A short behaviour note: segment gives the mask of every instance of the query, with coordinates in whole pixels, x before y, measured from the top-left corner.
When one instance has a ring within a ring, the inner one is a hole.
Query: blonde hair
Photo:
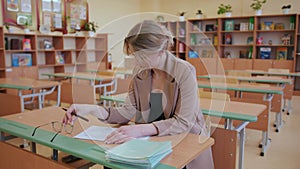
[[[128,50],[131,45],[133,52],[144,50],[151,51],[156,51],[167,50],[172,44],[173,46],[173,37],[171,33],[166,27],[162,26],[156,22],[151,20],[144,20],[144,21],[135,25],[129,32],[127,36],[124,41],[124,43],[123,50],[125,54],[130,55],[132,51]]]

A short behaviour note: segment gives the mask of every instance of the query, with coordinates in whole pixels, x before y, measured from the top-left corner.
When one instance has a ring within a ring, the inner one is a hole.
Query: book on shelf
[[[239,30],[242,31],[248,31],[249,29],[249,23],[245,22],[246,23],[240,23],[240,25]]]
[[[64,58],[61,52],[57,52],[55,56],[56,63],[59,64],[64,64],[65,62]]]
[[[213,51],[211,50],[202,50],[201,54],[201,58],[213,58]]]
[[[247,45],[253,45],[253,37],[251,36],[247,38]]]
[[[269,47],[261,47],[260,50],[260,58],[263,59],[270,59],[271,57],[271,48]]]
[[[51,40],[46,39],[41,42],[42,44],[41,43],[42,48],[48,50],[52,50],[53,49],[53,45],[51,41]]]
[[[275,27],[273,22],[271,21],[265,21],[261,23],[261,30],[274,30]]]
[[[22,41],[23,46],[23,50],[31,50],[31,40],[29,39],[24,38]]]
[[[276,59],[279,60],[286,60],[287,58],[287,54],[288,50],[287,52],[287,47],[278,47],[276,50]]]
[[[161,160],[165,157],[172,152],[172,146],[170,141],[161,142],[147,141],[149,140],[139,139],[133,139],[117,146],[112,148],[105,151],[105,156],[108,161],[125,164],[132,167],[137,168],[151,169],[158,165]]]
[[[188,57],[191,58],[199,58],[199,56],[197,52],[192,50],[191,49],[188,53]]]
[[[225,23],[225,31],[233,31],[234,29],[234,20],[226,20]]]
[[[228,33],[224,35],[224,44],[232,44],[232,35],[229,33]]]
[[[11,39],[10,42],[10,49],[13,50],[20,50],[21,48],[20,44],[20,40],[18,39]]]
[[[13,53],[12,56],[12,65],[13,67],[24,66],[32,66],[32,55],[29,53]]]
[[[205,31],[215,31],[215,29],[214,24],[206,24],[205,27]]]

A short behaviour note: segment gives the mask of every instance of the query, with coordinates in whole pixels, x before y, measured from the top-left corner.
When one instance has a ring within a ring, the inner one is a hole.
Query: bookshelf
[[[182,59],[185,60],[186,56],[186,37],[187,33],[186,26],[186,21],[171,21],[167,22],[159,22],[159,23],[167,28],[172,34],[174,38],[173,37],[174,45],[168,50],[172,53],[177,57]]]
[[[299,19],[299,14],[274,14],[270,15],[248,16],[221,17],[217,18],[187,19],[186,55],[185,58],[196,67],[197,74],[202,75],[209,73],[207,72],[213,73],[224,72],[224,70],[242,70],[249,69],[262,70],[266,71],[270,68],[275,68],[288,69],[292,72],[296,71],[300,71],[300,47],[299,43],[300,37]],[[300,78],[296,78],[295,83],[295,89],[300,91]],[[192,56],[198,55],[198,58],[191,58],[189,55],[190,51],[196,52]],[[208,49],[213,54],[206,55]]]
[[[295,36],[297,40],[296,40],[295,44],[296,48],[295,61],[294,63],[295,71],[300,71],[300,28],[299,24],[300,20],[300,14],[297,15],[296,24],[297,22],[296,27],[296,34]],[[296,77],[295,80],[295,85],[294,87],[297,95],[300,95],[300,77]]]
[[[48,78],[40,75],[44,73],[57,73],[79,71],[85,71],[89,69],[95,69],[99,70],[108,68],[107,51],[107,34],[98,34],[92,37],[81,35],[70,34],[66,35],[52,35],[36,33],[32,33],[28,34],[24,33],[12,33],[4,32],[3,27],[0,27],[0,77],[25,77],[37,79],[41,79]],[[14,66],[12,62],[12,56],[18,54],[30,54],[32,64],[25,66]],[[23,50],[21,41],[24,39],[30,39],[31,50]],[[13,44],[12,43],[12,39],[20,39]],[[5,39],[7,39],[8,47],[6,48],[6,44]],[[12,45],[16,45],[18,46],[12,49]]]
[[[5,42],[2,40],[4,40],[3,27],[0,26],[0,78],[6,77],[5,76],[5,56],[4,56]]]

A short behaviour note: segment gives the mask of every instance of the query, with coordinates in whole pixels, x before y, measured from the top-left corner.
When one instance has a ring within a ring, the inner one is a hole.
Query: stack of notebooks
[[[170,153],[172,152],[172,148],[171,143],[170,141],[164,142],[156,142],[145,140],[139,139],[135,139],[124,143],[106,151],[106,159],[110,161],[120,163],[122,164],[131,166],[135,168],[145,168],[149,169],[153,168],[166,156]]]

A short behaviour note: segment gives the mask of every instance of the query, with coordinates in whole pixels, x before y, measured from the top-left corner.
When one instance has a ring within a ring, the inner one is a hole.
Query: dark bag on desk
[[[10,49],[13,50],[20,50],[21,48],[20,40],[18,39],[11,39],[10,42]]]

